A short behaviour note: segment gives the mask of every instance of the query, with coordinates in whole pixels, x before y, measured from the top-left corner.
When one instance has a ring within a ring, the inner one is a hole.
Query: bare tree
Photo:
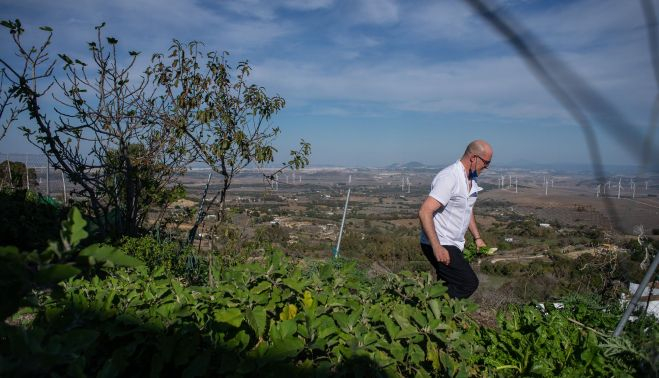
[[[6,95],[18,99],[35,124],[21,128],[29,141],[47,155],[54,168],[62,170],[75,185],[74,193],[85,199],[103,231],[134,234],[144,222],[149,206],[172,190],[171,185],[173,178],[185,171],[187,150],[172,133],[164,114],[169,108],[156,93],[157,88],[151,85],[150,72],[132,75],[139,52],[130,51],[127,64],[121,65],[122,57],[117,50],[118,41],[111,37],[103,38],[102,31],[104,24],[96,27],[96,40],[88,43],[90,55],[89,65],[81,60],[72,58],[64,54],[58,56],[64,63],[61,76],[53,74],[56,61],[49,58],[48,49],[52,36],[52,28],[41,28],[49,34],[41,47],[24,48],[21,37],[24,31],[19,20],[1,22],[9,29],[23,66],[22,70],[17,70],[4,60],[0,59],[11,85]],[[43,97],[52,88],[56,104],[53,115],[43,111]]]

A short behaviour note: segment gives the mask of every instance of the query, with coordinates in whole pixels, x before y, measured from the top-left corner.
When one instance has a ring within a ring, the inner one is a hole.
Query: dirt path
[[[500,257],[495,257],[490,260],[491,263],[496,263],[502,261],[510,261],[525,260],[529,260],[541,258],[546,257],[543,253],[539,255],[527,256],[520,256]]]
[[[536,259],[547,257],[545,254],[536,254],[538,255],[526,256],[514,256],[498,257],[494,257],[489,260],[491,263],[495,263],[503,261],[531,260]],[[565,256],[570,258],[575,259],[579,256],[585,254],[593,254],[597,252],[597,248],[590,248],[588,249],[578,250],[565,253]]]

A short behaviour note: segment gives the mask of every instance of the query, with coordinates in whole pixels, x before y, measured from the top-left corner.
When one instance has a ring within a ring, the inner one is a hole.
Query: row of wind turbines
[[[289,183],[289,175],[285,175],[285,180],[286,184],[295,184],[296,182],[301,185],[302,181],[302,175],[298,174],[297,179],[294,171],[292,174],[292,179]],[[279,190],[279,184],[280,180],[279,178],[279,174],[275,174],[274,178],[275,179],[270,182],[271,188],[272,190],[277,191]]]
[[[621,198],[621,194],[625,188],[623,184],[623,178],[619,176],[617,185],[611,183],[613,182],[610,178],[605,184],[598,184],[595,189],[595,196],[599,198],[607,195],[611,196],[611,192],[616,193],[617,190],[617,198]],[[514,183],[515,193],[518,193],[518,177],[510,175],[506,176],[502,174],[498,179],[498,189],[513,189],[513,177],[514,179]],[[554,188],[554,178],[552,177],[543,176],[543,186],[545,190],[545,196],[549,195],[549,187]],[[637,192],[637,182],[632,178],[630,178],[628,187],[631,192],[631,197],[635,199]],[[644,180],[644,187],[646,193],[649,187],[649,180]]]
[[[611,180],[609,180],[604,184],[598,184],[596,188],[596,197],[606,196],[607,192],[607,187],[610,194],[611,188]],[[632,192],[632,198],[635,198],[636,194],[636,187],[637,183],[632,178],[629,183],[629,187]],[[620,199],[621,197],[621,192],[623,188],[622,183],[622,177],[619,177],[617,188],[617,198]],[[648,179],[645,182],[645,190],[647,193],[649,183]],[[615,192],[615,185],[614,190]]]

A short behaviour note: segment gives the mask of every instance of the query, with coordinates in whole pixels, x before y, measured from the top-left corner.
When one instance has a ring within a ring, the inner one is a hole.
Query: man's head
[[[466,149],[461,160],[472,175],[472,171],[478,176],[485,169],[487,169],[492,159],[493,151],[490,144],[483,140],[477,140],[470,142]]]

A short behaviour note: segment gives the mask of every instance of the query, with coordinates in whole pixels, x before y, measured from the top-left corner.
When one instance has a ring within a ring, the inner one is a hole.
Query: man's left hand
[[[486,246],[485,242],[480,238],[479,238],[475,240],[476,247],[479,249],[481,248],[485,248]]]

